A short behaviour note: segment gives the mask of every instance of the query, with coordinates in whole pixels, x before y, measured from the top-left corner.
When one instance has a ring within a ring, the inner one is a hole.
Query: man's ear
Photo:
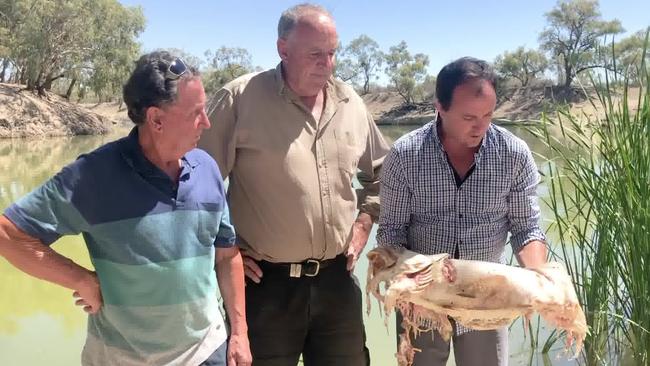
[[[150,125],[154,131],[158,132],[162,131],[162,118],[164,111],[158,107],[154,106],[147,108],[146,115],[146,119],[145,123]]]
[[[435,108],[439,116],[444,117],[445,113],[446,113],[439,102],[436,100],[434,103]]]
[[[287,40],[279,37],[276,43],[278,55],[280,56],[281,60],[285,61],[286,60],[288,56],[287,49]]]

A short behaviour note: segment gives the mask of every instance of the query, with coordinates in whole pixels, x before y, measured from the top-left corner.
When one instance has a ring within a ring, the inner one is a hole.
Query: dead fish
[[[411,365],[416,351],[411,345],[410,332],[416,336],[422,331],[437,330],[447,342],[453,332],[449,317],[465,327],[478,330],[490,330],[510,325],[515,319],[522,315],[528,318],[536,312],[551,326],[566,331],[566,349],[569,350],[574,340],[576,347],[575,356],[579,355],[588,330],[584,313],[578,301],[571,278],[562,263],[550,262],[538,268],[530,269],[489,262],[450,259],[448,254],[426,255],[395,247],[378,247],[368,253],[369,264],[366,293],[373,295],[383,306],[386,322],[390,313],[397,307],[402,313],[404,318],[402,325],[406,331],[401,337],[397,357],[400,365]],[[371,298],[367,296],[367,309],[369,314]],[[383,283],[383,292],[379,288]]]

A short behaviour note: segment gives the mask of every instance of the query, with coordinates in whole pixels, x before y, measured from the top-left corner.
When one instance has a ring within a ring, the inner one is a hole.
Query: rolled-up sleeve
[[[514,183],[512,188],[508,197],[509,209],[508,218],[510,223],[511,243],[514,253],[518,252],[524,246],[530,242],[536,240],[546,242],[546,238],[539,225],[540,215],[540,209],[536,192],[536,188],[540,181],[540,177],[534,160],[531,151],[527,148],[525,152],[519,155],[520,159],[516,162]]]
[[[399,153],[394,147],[385,159],[381,176],[380,192],[381,206],[377,236],[377,243],[381,246],[406,246],[410,216],[410,210],[412,198],[412,194],[405,173],[403,164],[400,161]]]
[[[362,188],[357,190],[358,202],[358,207],[359,211],[369,214],[374,222],[378,220],[380,208],[380,198],[379,194],[380,188],[380,174],[384,160],[390,148],[383,137],[379,129],[376,125],[370,113],[367,113],[367,120],[369,131],[366,141],[366,147],[362,156],[360,157],[358,166],[359,170],[357,176]]]

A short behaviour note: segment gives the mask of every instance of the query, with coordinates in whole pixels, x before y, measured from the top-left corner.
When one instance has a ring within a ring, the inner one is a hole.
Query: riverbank
[[[23,87],[19,85],[0,83],[0,138],[93,135],[102,135],[118,129],[130,128],[132,124],[128,118],[124,105],[115,102],[87,104],[72,103],[52,92],[44,99],[29,91],[20,91]],[[561,109],[568,110],[572,115],[584,118],[603,120],[604,114],[594,90],[582,94],[574,93],[569,97],[559,92],[557,87],[547,87],[505,90],[499,99],[494,115],[494,122],[501,125],[523,125],[538,122],[544,113],[551,116]],[[378,125],[421,125],[433,120],[435,113],[435,109],[432,101],[417,103],[406,105],[396,92],[380,92],[364,95],[363,100]],[[628,94],[632,113],[639,93],[639,88],[630,88]]]
[[[85,135],[99,135],[109,133],[118,122],[97,113],[91,111],[78,104],[68,102],[66,99],[50,92],[46,98],[42,98],[31,92],[23,90],[23,86],[12,84],[0,84],[0,138],[62,136]]]
[[[579,118],[594,120],[603,120],[605,115],[597,94],[594,89],[574,89],[568,94],[563,88],[555,86],[540,86],[528,88],[517,88],[501,91],[493,117],[496,124],[503,125],[520,125],[533,124],[541,120],[544,114],[552,117],[559,111],[566,111]],[[378,125],[421,125],[433,119],[435,114],[435,109],[433,101],[422,102],[405,105],[401,96],[395,92],[383,92],[364,95],[363,99]],[[631,112],[635,112],[639,93],[639,87],[630,87],[628,91],[628,103]],[[624,95],[621,90],[612,99],[612,103],[618,103]]]

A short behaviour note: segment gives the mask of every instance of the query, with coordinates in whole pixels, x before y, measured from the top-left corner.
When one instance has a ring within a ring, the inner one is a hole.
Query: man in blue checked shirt
[[[427,254],[448,253],[455,258],[505,263],[504,248],[510,232],[511,245],[521,266],[536,267],[546,262],[545,236],[539,225],[540,210],[537,202],[536,187],[540,179],[532,154],[526,143],[506,130],[491,124],[492,115],[496,105],[495,72],[485,61],[464,57],[445,66],[438,75],[436,83],[436,107],[438,114],[435,120],[396,141],[384,163],[380,192],[381,208],[377,238],[379,245],[404,247],[412,251]],[[473,331],[456,324],[452,340],[456,362],[460,366],[502,366],[508,363],[508,328],[486,331]],[[450,344],[436,334],[424,333],[415,339],[413,346],[422,350],[415,355],[415,366],[444,366],[449,356]],[[401,316],[398,312],[397,319],[398,334],[402,332]]]

